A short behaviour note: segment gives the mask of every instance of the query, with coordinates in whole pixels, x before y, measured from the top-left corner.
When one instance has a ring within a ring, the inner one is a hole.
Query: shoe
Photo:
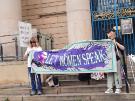
[[[121,89],[116,89],[115,93],[118,94],[122,93],[121,92]]]
[[[105,91],[106,94],[113,93],[113,89],[110,88]]]
[[[30,95],[32,96],[36,94],[36,91],[31,91]]]
[[[42,95],[42,92],[40,91],[37,92],[38,95]]]

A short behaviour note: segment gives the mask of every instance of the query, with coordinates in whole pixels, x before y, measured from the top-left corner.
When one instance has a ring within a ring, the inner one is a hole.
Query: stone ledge
[[[11,65],[23,65],[28,63],[25,61],[11,61],[9,62],[0,62],[0,66]]]

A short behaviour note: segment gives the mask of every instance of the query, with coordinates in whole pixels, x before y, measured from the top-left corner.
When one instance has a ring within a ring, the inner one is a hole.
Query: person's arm
[[[125,50],[125,47],[121,44],[117,42],[116,41],[116,45],[120,48],[118,49]]]
[[[23,59],[26,59],[28,57],[29,49],[30,48],[27,48],[23,57]]]
[[[125,50],[125,48],[122,42],[118,37],[115,41],[115,39],[112,41],[116,44],[114,45],[118,45],[116,46],[121,50]]]

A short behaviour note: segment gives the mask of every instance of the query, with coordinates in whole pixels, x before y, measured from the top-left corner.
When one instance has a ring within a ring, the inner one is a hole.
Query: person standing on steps
[[[111,73],[107,73],[107,85],[108,89],[104,92],[107,93],[113,93],[113,84],[114,84],[116,88],[115,93],[117,94],[121,93],[122,83],[121,67],[121,60],[120,60],[122,56],[122,52],[126,49],[125,48],[123,45],[122,40],[121,42],[120,38],[116,38],[116,34],[114,29],[113,29],[108,33],[107,34],[108,38],[112,40],[114,42],[115,48],[116,57],[117,65],[117,72]]]
[[[32,91],[31,89],[31,94],[29,95],[35,95],[37,93],[39,95],[43,94],[42,93],[42,87],[41,78],[40,74],[31,73],[31,57],[29,56],[30,52],[37,51],[42,51],[42,48],[40,47],[36,37],[32,37],[30,40],[29,45],[27,48],[27,49],[24,55],[24,59],[28,58],[27,59],[28,72],[29,74],[31,83]]]

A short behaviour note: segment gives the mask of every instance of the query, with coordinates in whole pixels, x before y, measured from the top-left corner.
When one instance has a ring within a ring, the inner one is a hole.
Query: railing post
[[[0,50],[1,60],[3,63],[3,48],[1,43],[0,45]]]
[[[18,60],[19,55],[18,57],[19,53],[18,55],[18,48],[17,37],[15,37],[14,41],[15,39],[15,43],[16,55],[16,60]]]
[[[48,35],[46,37],[46,48],[47,50],[51,50],[52,48],[52,36]]]

